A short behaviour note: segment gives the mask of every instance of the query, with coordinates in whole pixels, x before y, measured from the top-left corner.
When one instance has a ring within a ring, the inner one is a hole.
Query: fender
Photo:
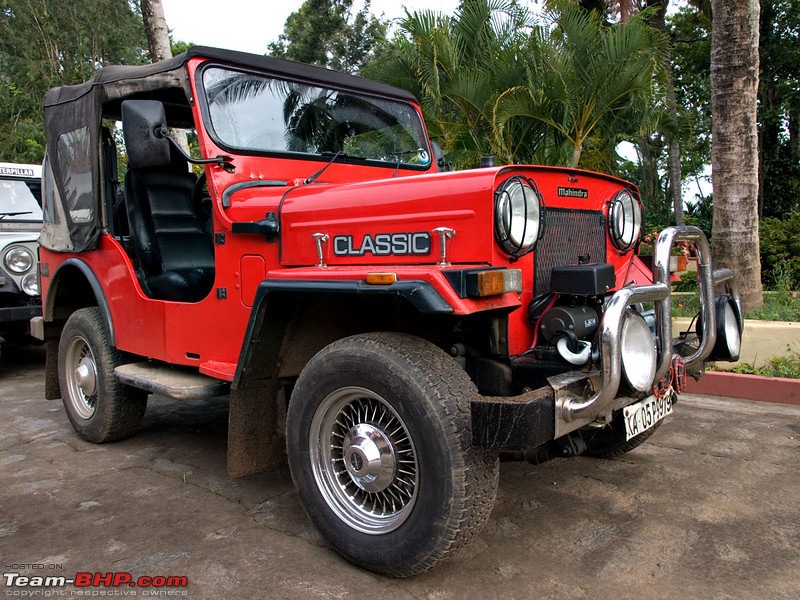
[[[368,285],[362,280],[265,280],[259,285],[255,298],[253,308],[244,339],[233,383],[232,390],[237,390],[257,353],[262,358],[256,362],[262,367],[276,362],[285,325],[277,316],[286,306],[280,298],[292,293],[314,294],[316,293],[362,295],[398,296],[406,300],[422,314],[452,314],[454,309],[428,281],[405,280],[386,285]],[[270,327],[276,334],[271,341],[259,340],[259,332],[265,323],[275,319]],[[265,350],[269,359],[263,356]],[[267,347],[260,347],[256,350],[260,344]]]
[[[116,347],[115,331],[109,306],[99,279],[88,264],[77,258],[70,258],[59,265],[52,278],[42,311],[44,322],[53,322],[55,318],[55,302],[58,295],[58,287],[64,277],[64,271],[71,267],[77,269],[83,276],[90,287],[107,329],[109,342],[112,347]],[[92,306],[91,302],[87,299],[81,306]]]
[[[291,314],[296,304],[296,294],[391,295],[404,298],[422,314],[450,314],[454,311],[429,282],[409,280],[381,286],[365,284],[364,280],[299,280],[265,280],[258,287],[231,390],[229,406],[228,453],[228,471],[231,476],[240,476],[258,472],[282,464],[285,442],[281,435],[276,434],[276,426],[279,421],[280,385],[277,366],[288,325],[287,315]]]

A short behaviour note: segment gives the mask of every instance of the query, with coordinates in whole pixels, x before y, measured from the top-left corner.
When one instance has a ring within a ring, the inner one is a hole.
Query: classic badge
[[[392,233],[366,234],[359,243],[355,243],[353,235],[341,235],[333,237],[334,253],[338,256],[363,256],[369,254],[375,256],[404,255],[426,255],[431,253],[431,235],[427,232],[413,232],[409,233]]]

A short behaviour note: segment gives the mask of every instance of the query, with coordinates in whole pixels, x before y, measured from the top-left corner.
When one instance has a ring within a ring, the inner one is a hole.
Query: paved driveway
[[[77,572],[187,577],[187,588],[53,588],[51,597],[93,593],[208,598],[330,598],[455,599],[608,598],[796,599],[800,591],[800,408],[687,395],[649,443],[617,460],[603,461],[583,458],[553,461],[537,467],[521,463],[503,463],[497,505],[483,534],[457,559],[415,579],[393,580],[358,570],[330,551],[306,519],[286,469],[235,480],[225,474],[226,401],[180,403],[152,397],[142,431],[132,439],[104,446],[82,442],[72,431],[60,402],[43,400],[43,354],[37,350],[5,354],[0,366],[0,556],[6,574],[73,577]],[[7,587],[7,576],[0,585],[4,596],[30,595],[34,588]]]

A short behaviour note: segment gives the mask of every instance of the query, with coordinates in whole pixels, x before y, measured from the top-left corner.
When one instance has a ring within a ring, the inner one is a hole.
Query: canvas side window
[[[88,127],[84,127],[62,134],[58,140],[58,155],[59,165],[64,178],[64,190],[66,197],[66,207],[72,222],[76,224],[92,222],[94,218],[94,205],[92,193],[91,144],[90,132]]]

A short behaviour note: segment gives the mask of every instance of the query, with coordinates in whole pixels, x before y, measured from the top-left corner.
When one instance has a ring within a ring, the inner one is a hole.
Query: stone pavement
[[[148,596],[193,598],[394,599],[647,599],[679,598],[726,599],[799,599],[800,593],[800,407],[685,395],[674,413],[646,445],[616,460],[569,459],[534,466],[523,463],[503,463],[497,505],[483,534],[456,559],[422,576],[405,580],[388,579],[357,569],[330,551],[305,517],[286,469],[239,479],[228,479],[225,470],[226,400],[181,403],[152,396],[141,432],[127,441],[104,445],[84,443],[72,430],[59,401],[44,401],[42,349],[5,352],[0,365],[0,560],[4,574],[74,577],[76,573],[129,573],[134,577],[186,577],[187,587],[34,588],[8,585],[9,575],[0,584],[2,597]]]

